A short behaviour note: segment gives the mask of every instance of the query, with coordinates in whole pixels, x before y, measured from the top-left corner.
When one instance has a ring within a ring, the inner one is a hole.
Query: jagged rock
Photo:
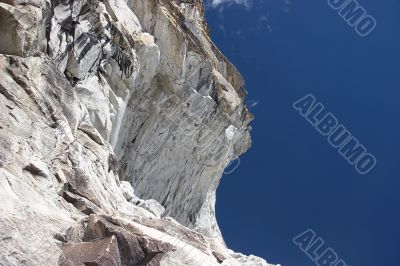
[[[143,208],[149,211],[155,215],[155,216],[160,218],[163,213],[165,212],[165,208],[159,203],[155,200],[154,199],[150,199],[150,200],[141,201],[138,205],[138,206]]]
[[[70,203],[76,208],[83,213],[87,215],[93,214],[96,213],[101,213],[100,209],[94,204],[88,200],[80,196],[79,196],[67,191],[65,191],[63,195],[63,197],[66,201]]]
[[[77,37],[75,35],[75,40],[74,45],[72,49],[72,53],[68,60],[67,64],[66,69],[72,76],[78,79],[83,79],[92,67],[97,67],[94,65],[99,63],[101,52],[101,43],[97,40],[96,36],[91,36],[90,34],[82,33]]]
[[[115,236],[117,240],[120,252],[119,254],[121,262],[121,265],[157,265],[161,260],[162,256],[172,249],[172,246],[166,243],[144,235],[143,234],[140,229],[135,227],[134,224],[121,224],[119,220],[108,218],[100,217],[93,215],[91,215],[89,220],[87,233],[85,239],[96,239],[106,237]]]
[[[49,171],[47,166],[44,162],[40,161],[31,161],[22,169],[29,172],[34,175],[45,177],[45,178],[49,176]]]
[[[124,196],[127,201],[131,201],[135,196],[134,194],[134,190],[132,186],[129,182],[125,181],[121,181],[120,186],[120,188]]]
[[[36,55],[45,50],[47,44],[45,41],[45,32],[44,19],[40,8],[30,5],[16,7],[8,3],[6,1],[0,3],[0,53],[5,54],[24,56]]]
[[[108,266],[117,266],[121,265],[120,256],[116,236],[112,236],[100,240],[96,240],[91,242],[86,242],[71,244],[66,244],[62,246],[63,255],[60,259],[59,264],[61,266],[85,265]]]
[[[231,252],[225,245],[215,218],[216,189],[224,169],[229,162],[247,150],[251,143],[249,124],[252,118],[244,103],[246,93],[241,75],[211,41],[205,21],[202,1],[160,0],[84,0],[66,1],[44,0],[0,0],[0,161],[0,265],[79,265],[83,263],[105,265],[268,265],[263,259]]]

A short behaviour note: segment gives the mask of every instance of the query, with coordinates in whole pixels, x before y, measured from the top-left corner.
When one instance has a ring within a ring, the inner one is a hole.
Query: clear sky
[[[242,158],[240,166],[233,174],[223,176],[218,192],[217,203],[217,215],[222,232],[229,247],[247,254],[255,254],[265,258],[272,263],[280,263],[284,266],[306,266],[316,264],[292,242],[293,237],[310,228],[350,266],[400,266],[400,103],[400,0],[362,0],[358,1],[377,22],[376,29],[367,37],[360,37],[352,27],[329,6],[326,0],[285,1],[281,0],[223,1],[219,0],[207,8],[207,18],[212,31],[212,38],[222,51],[237,67],[245,77],[248,94],[247,99],[256,118],[252,125],[253,146]],[[291,106],[294,102],[310,92],[377,158],[377,166],[368,175],[361,175],[328,143],[327,138],[323,136]],[[237,2],[231,5],[227,2]]]

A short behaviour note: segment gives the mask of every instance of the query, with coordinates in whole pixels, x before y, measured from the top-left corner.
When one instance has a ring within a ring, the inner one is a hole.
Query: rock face
[[[243,87],[243,79],[233,65],[226,60],[209,38],[204,16],[204,8],[201,0],[71,0],[0,0],[0,181],[0,265],[269,265],[262,259],[233,252],[225,246],[215,218],[215,193],[222,173],[227,164],[245,151],[251,143],[248,125],[252,118],[243,102],[246,92]]]

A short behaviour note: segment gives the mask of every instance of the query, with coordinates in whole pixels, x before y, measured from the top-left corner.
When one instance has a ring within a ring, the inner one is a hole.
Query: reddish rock
[[[63,266],[87,265],[94,266],[121,266],[120,254],[116,237],[114,236],[113,236],[89,242],[75,243],[70,243],[62,245],[63,255],[60,259],[60,265]]]

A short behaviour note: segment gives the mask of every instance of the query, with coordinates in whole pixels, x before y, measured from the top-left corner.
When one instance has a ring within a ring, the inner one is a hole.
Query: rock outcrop
[[[242,77],[232,64],[223,56],[209,38],[202,1],[198,0],[34,0],[0,0],[0,188],[0,265],[269,265],[262,259],[233,252],[225,246],[215,218],[215,195],[219,180],[227,164],[245,151],[250,145],[249,123],[252,118],[244,103],[245,92]]]

